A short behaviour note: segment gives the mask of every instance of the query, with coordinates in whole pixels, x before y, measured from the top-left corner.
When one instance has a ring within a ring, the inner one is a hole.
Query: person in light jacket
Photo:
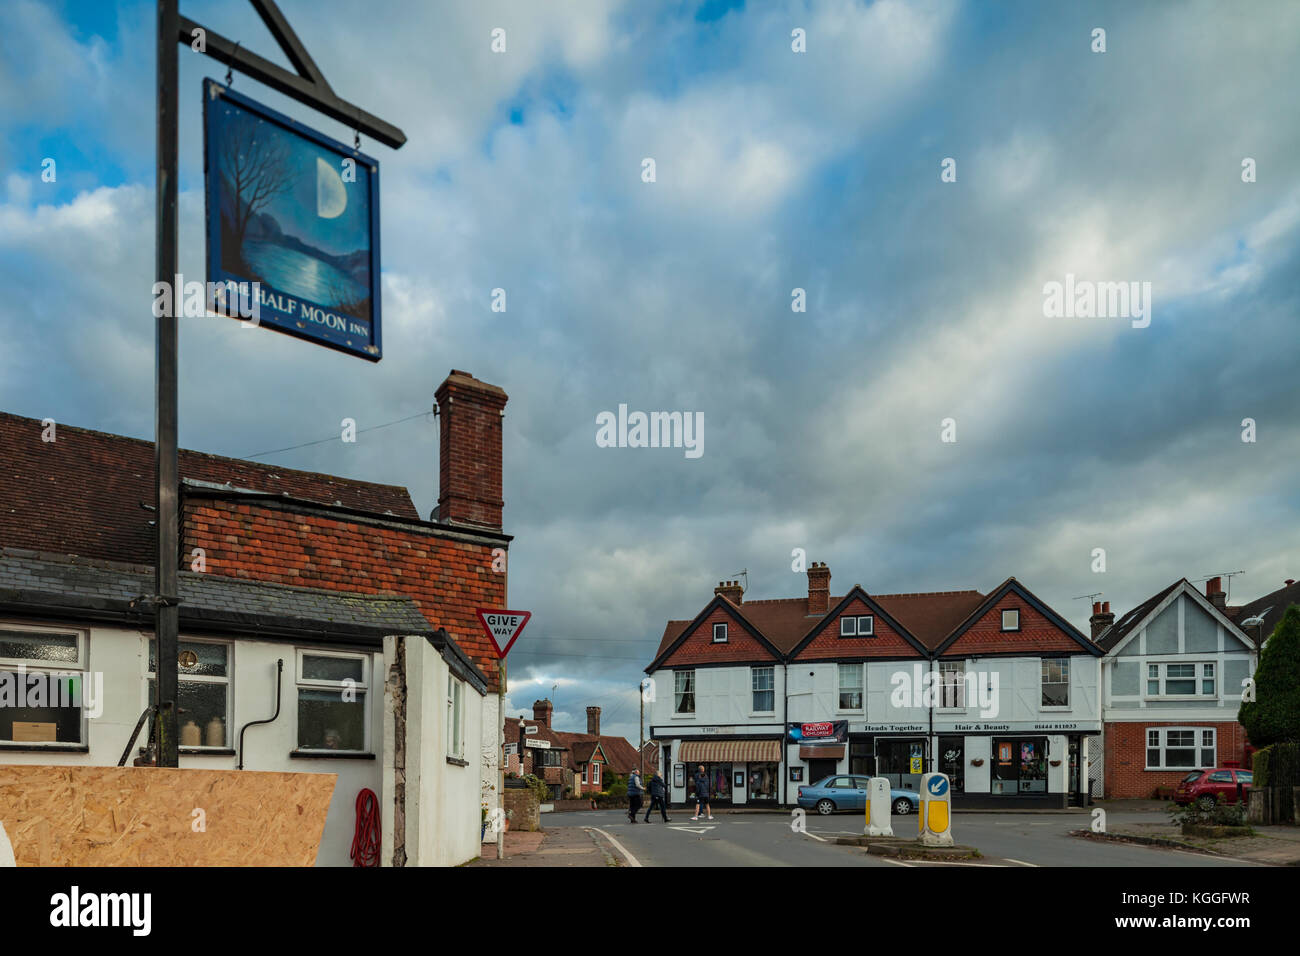
[[[644,789],[638,769],[632,769],[629,775],[627,786],[627,791],[629,802],[628,816],[631,823],[636,824],[637,816],[642,804]]]
[[[650,798],[650,803],[645,815],[644,822],[649,823],[651,814],[656,807],[660,810],[663,822],[670,822],[666,809],[666,787],[665,782],[656,769],[653,773],[648,785],[648,790]]]

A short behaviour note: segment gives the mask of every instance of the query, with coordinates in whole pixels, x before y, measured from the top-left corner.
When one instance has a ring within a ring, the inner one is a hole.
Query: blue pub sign
[[[247,317],[255,301],[258,324],[373,361],[381,359],[379,216],[379,168],[376,160],[251,100],[208,78],[203,81],[207,215],[207,268],[209,285],[243,297],[238,311],[233,300],[217,302],[212,311]]]

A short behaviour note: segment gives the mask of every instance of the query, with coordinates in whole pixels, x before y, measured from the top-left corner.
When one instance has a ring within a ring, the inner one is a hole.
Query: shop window
[[[679,714],[694,714],[696,710],[695,703],[695,677],[694,670],[679,670],[674,672],[675,689],[674,698],[674,713]]]
[[[1005,795],[1039,793],[1047,793],[1047,777],[1048,755],[1046,738],[994,739],[991,792]]]
[[[1147,749],[1146,761],[1148,770],[1169,769],[1179,770],[1213,766],[1217,763],[1216,754],[1216,731],[1212,728],[1149,728],[1147,732]]]
[[[774,713],[774,667],[751,667],[752,706],[754,713]]]
[[[779,765],[775,763],[748,764],[748,799],[752,801],[765,801],[774,802],[777,798],[777,786],[779,775]]]
[[[944,661],[939,663],[940,691],[940,700],[939,707],[944,708],[959,709],[965,707],[965,661]]]
[[[1053,658],[1041,660],[1041,707],[1069,707],[1069,660],[1065,658]]]
[[[185,640],[179,642],[178,665],[178,721],[181,747],[224,749],[231,747],[228,731],[230,700],[230,662],[232,647],[229,643]],[[148,703],[156,704],[156,640],[148,641]]]
[[[83,707],[100,705],[95,698],[102,693],[102,686],[87,687],[92,678],[86,667],[87,652],[85,635],[79,632],[24,627],[0,629],[0,700],[6,701],[0,708],[0,742],[11,742],[38,747],[44,744],[85,744]]]
[[[713,626],[713,643],[727,643],[727,623],[715,623]]]
[[[839,705],[840,710],[860,711],[863,707],[864,683],[864,663],[843,663],[838,665]]]
[[[368,751],[368,699],[369,655],[299,649],[297,653],[298,726],[297,731],[298,749],[302,751],[339,751],[363,753]]]
[[[1013,608],[1001,610],[1001,631],[1020,631],[1020,610]]]

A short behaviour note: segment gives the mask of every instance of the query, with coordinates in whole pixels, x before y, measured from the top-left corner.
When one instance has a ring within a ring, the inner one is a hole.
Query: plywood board
[[[18,866],[313,866],[337,774],[187,769],[0,765],[0,821],[8,835]]]

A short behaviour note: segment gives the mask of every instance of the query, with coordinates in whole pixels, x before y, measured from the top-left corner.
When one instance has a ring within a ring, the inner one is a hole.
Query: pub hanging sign
[[[208,309],[215,313],[244,319],[246,325],[261,325],[376,362],[381,358],[378,161],[210,80],[203,80],[207,217]]]

